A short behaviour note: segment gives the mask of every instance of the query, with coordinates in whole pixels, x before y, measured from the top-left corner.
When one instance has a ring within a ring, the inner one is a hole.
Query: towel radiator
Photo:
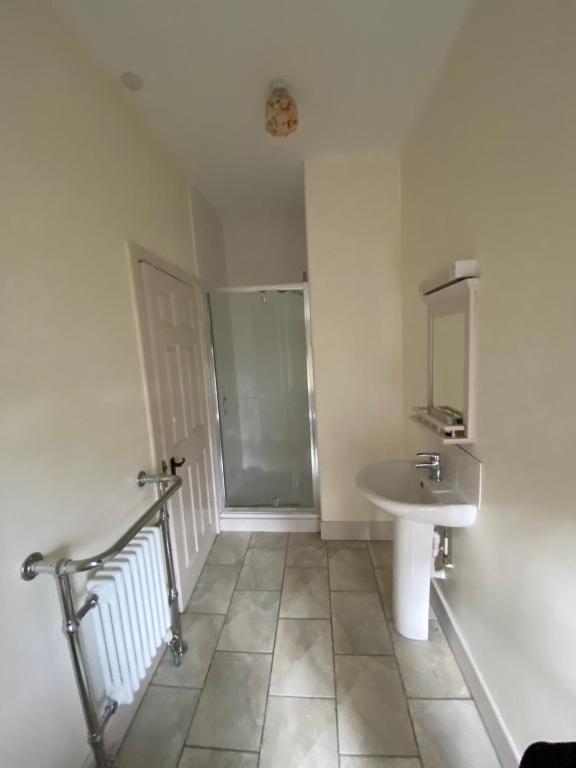
[[[108,549],[90,558],[51,560],[38,551],[28,556],[21,567],[21,577],[27,582],[44,573],[54,575],[58,590],[63,618],[63,630],[67,638],[91,747],[97,768],[111,768],[113,762],[107,756],[103,736],[106,725],[121,703],[129,703],[159,645],[165,639],[172,653],[174,664],[178,667],[187,648],[182,638],[170,534],[168,501],[181,486],[181,478],[175,475],[150,475],[140,471],[137,480],[138,488],[155,483],[159,497],[138,520]],[[103,670],[108,699],[101,718],[93,694],[79,633],[81,622],[93,608],[98,651]],[[80,607],[75,607],[70,578],[73,574],[95,572],[87,582],[88,596]],[[149,527],[157,514],[159,527]]]

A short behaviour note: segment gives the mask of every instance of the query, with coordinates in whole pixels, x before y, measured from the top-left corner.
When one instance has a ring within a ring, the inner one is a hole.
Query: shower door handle
[[[228,397],[224,396],[222,398],[222,412],[224,416],[227,416],[228,415],[227,404],[227,398]]]

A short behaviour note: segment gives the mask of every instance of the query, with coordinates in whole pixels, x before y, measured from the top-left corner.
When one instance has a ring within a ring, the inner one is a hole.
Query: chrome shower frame
[[[293,283],[256,285],[233,287],[221,287],[213,289],[212,293],[232,293],[236,294],[249,293],[284,292],[294,291],[303,294],[306,347],[306,360],[308,403],[308,415],[310,434],[310,452],[313,494],[313,507],[287,507],[261,506],[255,507],[227,506],[221,428],[220,401],[215,366],[214,343],[212,328],[212,310],[209,293],[208,299],[211,335],[213,374],[213,384],[216,396],[216,402],[219,443],[219,462],[220,484],[223,493],[222,514],[231,517],[236,516],[241,517],[251,512],[263,518],[274,519],[290,516],[292,518],[311,518],[319,520],[321,511],[316,416],[316,404],[314,378],[310,296],[309,284],[305,282]]]

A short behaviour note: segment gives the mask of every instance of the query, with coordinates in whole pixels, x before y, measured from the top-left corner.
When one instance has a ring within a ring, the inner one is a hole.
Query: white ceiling
[[[427,96],[472,0],[51,0],[95,57],[116,80],[125,71],[134,71],[145,79],[144,90],[126,96],[136,102],[163,140],[187,170],[194,182],[223,213],[242,206],[296,206],[302,199],[302,160],[311,156],[379,152],[399,149]],[[301,123],[298,132],[286,140],[273,139],[264,132],[264,104],[269,82],[277,77],[288,81],[298,105]]]

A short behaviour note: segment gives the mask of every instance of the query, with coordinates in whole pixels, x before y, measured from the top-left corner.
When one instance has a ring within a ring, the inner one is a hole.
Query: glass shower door
[[[227,508],[314,508],[307,366],[307,346],[303,289],[283,290],[258,290],[246,292],[214,292],[210,298]]]

